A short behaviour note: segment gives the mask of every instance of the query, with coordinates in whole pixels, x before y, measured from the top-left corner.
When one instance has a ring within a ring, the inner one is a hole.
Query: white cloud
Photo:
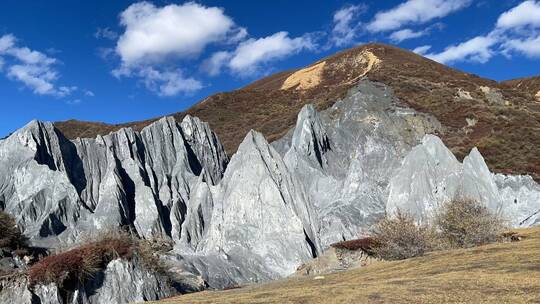
[[[344,7],[334,13],[333,18],[333,22],[334,24],[331,35],[330,40],[332,44],[338,47],[341,47],[346,45],[350,45],[355,43],[360,31],[360,27],[361,23],[357,20],[358,16],[365,12],[367,10],[367,6],[360,4],[358,5],[352,5]]]
[[[421,37],[427,34],[428,32],[427,30],[419,31],[414,31],[410,29],[404,29],[392,33],[389,38],[394,42],[399,43],[406,40]]]
[[[94,92],[93,92],[89,90],[85,90],[84,93],[84,95],[89,97],[93,97],[95,96]]]
[[[432,47],[431,45],[425,45],[417,47],[411,51],[417,54],[422,55],[426,54]]]
[[[440,53],[435,53],[425,54],[426,56],[442,63],[451,63],[461,61],[473,61],[484,63],[497,54],[502,54],[509,57],[513,51],[531,57],[540,57],[540,1],[530,1],[525,1],[500,15],[494,28],[490,33],[484,36],[479,36],[459,44],[450,46]]]
[[[508,11],[502,14],[498,19],[497,24],[497,28],[502,29],[506,29],[526,27],[527,26],[540,27],[540,1],[537,2],[529,0],[524,2]]]
[[[459,44],[450,46],[440,53],[435,53],[425,54],[426,57],[444,64],[460,61],[473,61],[483,63],[487,62],[494,54],[492,48],[497,42],[496,38],[489,36],[479,36]]]
[[[50,95],[58,97],[64,97],[69,95],[74,92],[78,88],[63,86],[58,87],[54,84],[59,77],[59,73],[53,66],[59,62],[54,58],[49,57],[43,53],[24,47],[17,46],[17,39],[13,34],[8,34],[0,37],[0,55],[10,59],[8,63],[4,62],[6,66],[6,74],[8,78],[22,83],[36,94],[43,95]]]
[[[257,72],[262,64],[296,54],[305,49],[313,49],[315,45],[309,35],[295,38],[289,38],[287,32],[278,32],[273,35],[257,39],[250,39],[240,43],[232,55],[228,65],[231,70],[236,73],[245,75]]]
[[[303,36],[294,38],[290,38],[287,32],[278,32],[274,34],[263,38],[255,39],[252,38],[240,43],[234,51],[222,51],[216,52],[209,58],[203,62],[201,69],[211,76],[219,74],[224,67],[228,68],[232,73],[244,76],[253,74],[258,72],[264,64],[296,54],[304,50],[313,50],[316,44],[311,34],[307,34]]]
[[[98,28],[94,34],[94,37],[97,39],[103,39],[114,40],[118,38],[118,33],[114,31],[107,27],[103,28]]]
[[[534,58],[540,57],[540,36],[536,36],[538,37],[534,37],[522,39],[514,39],[508,40],[503,44],[503,48],[505,52],[512,51],[516,51],[520,53],[524,54],[529,57],[536,57]]]
[[[232,19],[224,14],[223,9],[215,7],[206,7],[193,2],[188,2],[181,5],[172,4],[162,7],[157,7],[147,2],[140,2],[130,6],[120,14],[121,25],[125,27],[125,31],[120,37],[117,43],[116,52],[121,57],[123,64],[128,66],[141,63],[158,62],[163,60],[170,56],[187,57],[200,54],[208,44],[232,39],[238,39],[246,34],[245,29],[237,28]]]
[[[15,38],[12,34],[8,34],[1,37],[0,38],[0,54],[5,53],[5,52],[13,47],[15,43]]]
[[[58,78],[57,74],[53,71],[49,70],[46,66],[28,65],[13,65],[9,67],[7,76],[12,79],[17,80],[23,83],[34,91],[34,93],[42,95],[55,95],[61,93],[56,90],[52,82]]]
[[[111,72],[116,77],[132,77],[139,78],[146,88],[160,96],[172,96],[181,93],[191,93],[204,87],[200,81],[191,77],[185,77],[183,69],[179,68],[173,68],[177,63],[171,63],[176,59],[192,59],[201,54],[208,45],[213,44],[229,45],[239,43],[247,37],[247,30],[236,25],[232,19],[224,13],[223,9],[216,7],[207,7],[194,2],[188,2],[180,5],[174,4],[158,7],[148,2],[140,2],[130,6],[120,14],[120,23],[125,29],[117,41],[115,52],[121,58],[121,65]],[[221,67],[218,63],[218,56],[206,66],[209,74],[218,74]]]
[[[405,25],[414,24],[422,24],[437,18],[441,18],[466,7],[471,3],[471,0],[409,0],[387,11],[380,12],[376,14],[374,20],[368,24],[367,29],[372,32],[380,32],[399,29]]]
[[[201,69],[211,76],[215,76],[221,73],[221,71],[224,65],[226,65],[229,60],[230,60],[232,56],[231,52],[224,51],[221,51],[214,53],[211,57],[203,62]]]
[[[193,78],[185,78],[181,70],[171,71],[160,71],[151,67],[145,67],[138,71],[138,76],[142,78],[145,85],[148,89],[156,93],[160,96],[174,96],[180,93],[191,93],[200,90],[203,86],[199,81]]]

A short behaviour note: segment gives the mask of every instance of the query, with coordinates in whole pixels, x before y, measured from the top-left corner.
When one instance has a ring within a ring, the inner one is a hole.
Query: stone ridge
[[[207,122],[221,139],[227,151],[232,154],[250,129],[258,130],[271,142],[283,137],[295,124],[296,115],[305,104],[312,103],[318,111],[327,109],[346,94],[360,79],[367,78],[390,86],[401,103],[419,112],[434,115],[444,127],[439,135],[460,160],[475,146],[482,152],[490,169],[500,173],[527,174],[540,181],[540,152],[535,147],[540,145],[540,105],[534,97],[540,89],[529,92],[503,84],[450,68],[408,51],[384,44],[367,44],[337,53],[303,69],[287,71],[266,77],[238,90],[212,95],[186,111],[172,115],[180,122],[186,114],[196,116]],[[139,130],[157,119],[117,125],[110,125],[73,121],[59,122],[55,124],[68,138],[93,137],[129,126]]]

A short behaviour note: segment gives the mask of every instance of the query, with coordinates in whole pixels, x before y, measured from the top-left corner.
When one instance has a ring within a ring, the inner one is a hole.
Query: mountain
[[[540,102],[540,76],[535,76],[537,77],[520,78],[506,81],[502,82],[504,84],[516,90],[519,90],[534,97],[538,101]]]
[[[403,49],[383,44],[368,44],[340,52],[321,60],[305,68],[283,72],[264,78],[236,91],[216,94],[205,99],[184,112],[172,114],[179,121],[188,114],[207,122],[221,139],[229,154],[235,151],[246,133],[252,128],[258,131],[271,141],[280,138],[294,125],[296,114],[307,103],[313,104],[317,110],[327,109],[344,96],[357,80],[365,76],[371,80],[383,83],[390,87],[401,103],[420,112],[434,115],[444,125],[439,136],[461,160],[471,148],[477,147],[484,156],[490,169],[500,173],[527,174],[540,181],[540,150],[536,149],[540,144],[540,138],[536,135],[540,130],[540,104],[523,90],[453,69]],[[115,125],[73,121],[59,122],[54,125],[69,138],[101,136],[124,127],[133,127],[138,130],[154,121],[152,120]]]
[[[320,255],[333,243],[356,238],[386,214],[398,209],[411,213],[419,222],[428,219],[436,208],[459,195],[474,198],[502,214],[515,228],[540,225],[540,185],[529,175],[493,174],[482,155],[496,144],[463,151],[465,144],[514,134],[505,126],[489,124],[490,131],[481,133],[489,125],[485,120],[498,112],[531,118],[538,114],[531,101],[503,85],[456,71],[397,48],[374,44],[336,54],[305,69],[283,73],[262,80],[236,92],[217,94],[189,110],[209,118],[210,123],[185,113],[145,122],[92,138],[68,139],[57,124],[33,121],[0,142],[0,208],[12,216],[32,245],[52,249],[72,246],[95,232],[125,229],[140,239],[169,243],[170,249],[155,255],[181,278],[198,278],[211,288],[224,288],[240,284],[283,278],[295,272],[300,265]],[[0,289],[0,298],[12,303],[19,292],[36,302],[53,302],[53,289],[66,296],[59,303],[99,303],[100,297],[122,293],[134,287],[119,279],[125,272],[117,272],[118,262],[84,285],[49,286],[38,294],[21,273],[15,293]],[[505,156],[526,166],[538,136],[534,133],[528,147]],[[156,284],[144,284],[148,280],[137,280],[137,287],[154,298],[162,297]],[[521,141],[528,137],[523,128],[536,126],[534,122],[522,120]],[[221,136],[234,152],[229,154]],[[139,266],[123,263],[122,269]],[[446,145],[458,142],[453,151]],[[456,148],[466,157],[456,157]],[[466,128],[456,123],[463,118]],[[448,96],[445,104],[438,96]],[[123,302],[119,297],[108,302]],[[140,268],[145,277],[152,276]],[[504,117],[511,122],[518,118]]]

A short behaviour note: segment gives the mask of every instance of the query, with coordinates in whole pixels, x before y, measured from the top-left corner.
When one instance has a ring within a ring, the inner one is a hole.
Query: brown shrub
[[[377,241],[374,238],[370,237],[366,237],[366,238],[344,241],[335,243],[330,246],[334,247],[334,248],[350,250],[352,251],[361,250],[369,254],[372,254],[374,249],[377,245]]]
[[[29,281],[31,285],[55,283],[62,288],[66,283],[76,281],[81,282],[94,275],[102,269],[111,261],[117,258],[130,258],[134,251],[135,242],[128,234],[118,234],[116,235],[106,235],[97,240],[59,254],[53,255],[45,258],[33,265],[29,270]]]
[[[372,235],[378,244],[373,248],[376,255],[381,258],[387,260],[400,260],[420,256],[431,249],[433,243],[434,235],[433,230],[426,226],[421,226],[417,224],[412,216],[398,211],[394,217],[387,216],[377,223],[372,230]]]
[[[8,247],[12,249],[16,249],[26,247],[27,243],[27,240],[22,234],[18,228],[14,219],[8,214],[0,210],[0,248],[4,247]]]
[[[440,233],[440,237],[446,240],[451,247],[465,248],[495,242],[505,228],[503,219],[497,214],[491,211],[483,204],[477,201],[466,198],[455,199],[443,205],[443,206],[436,216],[435,223]]]

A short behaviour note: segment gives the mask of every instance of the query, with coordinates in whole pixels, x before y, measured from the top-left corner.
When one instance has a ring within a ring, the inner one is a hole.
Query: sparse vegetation
[[[540,262],[540,228],[517,230],[523,241],[511,243],[495,243],[480,247],[432,252],[414,259],[376,263],[366,267],[325,275],[323,279],[315,280],[311,277],[298,277],[224,291],[207,291],[189,294],[162,300],[156,303],[182,304],[225,303],[311,303],[427,303],[431,304],[454,303],[538,303],[540,299],[540,277],[538,273]]]
[[[16,224],[15,220],[8,214],[6,212],[0,211],[0,248],[6,247],[12,249],[19,249],[27,246],[27,240],[20,231]]]
[[[444,205],[435,218],[435,224],[439,232],[440,237],[447,241],[449,245],[455,248],[465,248],[495,242],[504,230],[504,223],[501,217],[488,209],[485,205],[475,200],[464,198],[452,200]]]
[[[147,269],[163,275],[167,275],[167,270],[155,254],[156,252],[170,250],[170,244],[163,240],[141,240],[125,232],[106,232],[87,240],[83,240],[80,245],[57,254],[46,257],[33,265],[28,272],[30,286],[41,285],[45,285],[51,283],[55,283],[59,288],[68,289],[74,286],[74,283],[82,282],[93,277],[99,272],[105,269],[108,263],[118,258],[129,259],[137,257],[139,262]]]
[[[420,256],[431,249],[433,241],[433,232],[430,227],[417,224],[413,217],[405,213],[398,211],[394,217],[387,216],[377,223],[374,227],[372,232],[373,238],[377,241],[377,246],[373,249],[376,255],[381,258],[387,260],[400,260]]]
[[[445,203],[436,215],[433,223],[419,225],[412,216],[399,211],[393,216],[386,216],[374,226],[372,233],[372,242],[377,245],[372,247],[372,251],[379,257],[385,260],[400,260],[420,256],[430,251],[453,248],[467,248],[490,243],[497,241],[503,234],[505,227],[503,219],[497,214],[488,209],[485,205],[475,200],[464,198],[458,198]],[[341,246],[350,245],[345,242]],[[355,240],[351,245],[361,240]]]
[[[73,249],[54,255],[46,257],[32,266],[29,271],[29,281],[31,285],[55,283],[61,288],[70,283],[77,282],[81,282],[88,278],[92,277],[103,268],[111,261],[117,258],[129,258],[135,253],[136,242],[132,237],[127,234],[121,233],[116,234],[109,234],[102,236],[98,239]]]
[[[332,244],[331,246],[335,248],[342,249],[350,250],[352,251],[361,250],[369,254],[374,254],[374,248],[377,247],[378,243],[374,238],[370,237],[365,237],[367,238],[364,238],[353,240],[344,241]]]

